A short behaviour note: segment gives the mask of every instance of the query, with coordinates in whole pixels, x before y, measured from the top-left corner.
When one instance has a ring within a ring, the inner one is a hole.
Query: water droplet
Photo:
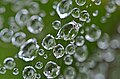
[[[95,5],[100,5],[101,4],[101,0],[94,0]]]
[[[75,79],[76,73],[75,69],[73,67],[69,66],[65,69],[64,74],[65,79]]]
[[[86,0],[75,0],[75,1],[78,6],[82,6],[86,4]]]
[[[88,10],[84,10],[82,11],[81,11],[79,20],[81,21],[85,21],[89,20],[89,16],[90,16],[88,12],[86,11]]]
[[[12,44],[18,47],[20,46],[25,42],[26,34],[22,32],[19,32],[15,33],[15,34],[12,38]]]
[[[90,41],[88,42],[93,42],[97,41],[100,37],[101,35],[101,31],[98,26],[97,26],[94,24],[90,25],[92,26],[86,28],[86,35],[85,36],[86,40]]]
[[[111,48],[115,49],[120,47],[120,43],[118,39],[114,39],[110,41],[110,44]]]
[[[18,57],[22,59],[27,62],[28,61],[33,61],[37,56],[38,51],[39,47],[38,43],[37,45],[37,40],[34,38],[32,38],[30,39],[23,44],[20,48],[20,50],[18,54]]]
[[[0,74],[5,74],[6,72],[6,68],[4,67],[0,67]]]
[[[65,49],[66,53],[66,54],[73,55],[75,52],[75,45],[73,44],[68,44]]]
[[[105,79],[105,76],[101,73],[97,73],[99,74],[96,74],[94,79]]]
[[[56,11],[60,18],[65,18],[69,16],[71,14],[72,10],[72,0],[63,0],[59,2],[56,8]]]
[[[48,55],[46,54],[44,54],[44,59],[47,59],[48,57]]]
[[[71,55],[66,55],[64,58],[64,63],[67,65],[71,65],[73,63],[73,59]]]
[[[20,9],[22,10],[18,11],[15,17],[15,20],[18,25],[24,27],[22,26],[26,25],[27,21],[29,17],[29,13],[28,10],[24,9]]]
[[[63,56],[65,52],[64,51],[64,47],[60,44],[56,45],[53,49],[53,53],[54,55],[57,59],[63,57]]]
[[[61,27],[61,22],[58,20],[56,20],[52,22],[52,26],[55,30],[59,30]]]
[[[41,0],[39,1],[43,4],[47,4],[49,0]]]
[[[120,5],[120,0],[115,0],[115,2],[119,7]]]
[[[109,42],[110,38],[108,34],[106,33],[104,33],[97,42],[97,46],[101,49],[107,49],[109,46]]]
[[[2,14],[6,12],[6,8],[2,6],[0,6],[0,14]]]
[[[35,73],[35,75],[33,79],[40,79],[41,78],[41,74],[39,74]]]
[[[85,40],[83,36],[77,36],[75,40],[77,46],[83,46],[85,42]]]
[[[78,8],[74,8],[72,11],[72,16],[75,18],[79,18],[80,16],[80,9]]]
[[[42,19],[42,18],[36,15],[35,15],[31,16],[31,17],[27,24],[27,28],[30,33],[37,34],[41,32],[44,26]]]
[[[61,75],[57,78],[60,79],[65,79],[63,75]]]
[[[3,63],[6,69],[12,70],[16,65],[16,64],[13,58],[9,57],[7,58],[5,58]]]
[[[80,26],[79,28],[79,24],[74,21],[72,21],[68,23],[62,26],[62,27],[58,32],[56,40],[57,39],[61,39],[62,38],[67,41],[68,40],[72,40],[77,36]]]
[[[19,69],[18,68],[14,68],[13,71],[13,75],[18,75],[19,73]]]
[[[43,67],[43,63],[39,61],[40,62],[36,62],[35,67],[36,68],[38,69],[42,69]]]
[[[46,35],[46,36],[42,41],[42,46],[47,50],[53,49],[56,44],[54,37],[50,34]]]
[[[107,6],[105,7],[107,12],[110,13],[111,13],[115,12],[117,7],[116,6],[114,1],[111,1],[107,4],[109,5],[105,5]]]
[[[50,62],[46,62],[48,63],[46,64],[43,72],[46,77],[49,78],[56,78],[60,73],[60,66],[58,66],[55,62],[51,61],[48,61]]]
[[[3,28],[5,29],[2,29],[0,33],[1,39],[2,41],[7,42],[11,42],[12,37],[14,33],[13,31],[7,28]]]
[[[36,72],[36,70],[31,66],[27,66],[23,69],[22,74],[23,78],[26,79],[33,79]]]
[[[55,14],[55,11],[54,11],[50,12],[51,17],[52,16],[55,16],[56,12]]]
[[[41,56],[42,56],[46,53],[45,52],[43,49],[39,49],[38,52],[40,53],[37,53]]]
[[[97,16],[99,12],[100,11],[96,10],[93,12],[93,16]]]
[[[87,59],[88,55],[88,50],[86,45],[85,45],[81,47],[77,47],[76,49],[76,53],[74,54],[74,58],[80,62],[83,62]]]
[[[106,62],[110,62],[114,61],[115,57],[113,53],[113,52],[108,51],[108,52],[103,53],[103,58]]]

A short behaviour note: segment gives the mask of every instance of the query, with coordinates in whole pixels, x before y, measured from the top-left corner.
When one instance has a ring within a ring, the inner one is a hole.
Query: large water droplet
[[[54,37],[50,34],[46,35],[46,36],[42,41],[42,46],[47,50],[53,49],[56,44]]]
[[[37,56],[38,51],[39,47],[38,43],[37,45],[37,40],[35,38],[31,38],[33,39],[30,39],[23,44],[20,48],[20,50],[18,54],[19,58],[20,58],[27,62],[27,61],[31,61],[34,60]]]
[[[88,42],[93,42],[97,41],[100,37],[101,35],[101,31],[98,26],[97,26],[94,24],[90,25],[92,26],[86,28],[86,35],[85,36],[86,40],[90,41]]]
[[[41,32],[44,26],[43,21],[41,17],[36,15],[35,15],[31,16],[31,17],[28,22],[27,25],[27,27],[28,31],[34,34],[37,34]]]
[[[66,55],[64,58],[64,63],[67,65],[71,65],[73,63],[73,59],[71,55]]]
[[[46,62],[48,63],[46,64],[43,72],[45,76],[49,79],[50,78],[56,78],[60,73],[60,66],[58,66],[55,62],[51,61],[48,61],[50,62]]]
[[[75,0],[75,1],[78,6],[82,6],[86,4],[86,0]]]
[[[65,40],[73,40],[77,35],[80,27],[79,24],[74,21],[72,21],[64,25],[63,26],[59,31],[57,35],[57,38],[55,39],[59,39],[63,38]]]
[[[43,49],[39,49],[38,52],[39,55],[42,56],[46,53],[45,52]]]
[[[23,78],[26,79],[33,79],[36,72],[36,70],[31,66],[27,66],[23,69],[22,74]]]
[[[65,18],[69,16],[71,14],[72,10],[72,0],[63,0],[59,2],[56,8],[56,11],[60,18]]]
[[[53,53],[54,55],[57,59],[63,57],[64,53],[65,53],[64,48],[61,44],[56,45],[53,49]]]
[[[5,68],[10,70],[14,68],[16,65],[16,64],[13,58],[9,57],[5,59],[3,63],[5,67]]]

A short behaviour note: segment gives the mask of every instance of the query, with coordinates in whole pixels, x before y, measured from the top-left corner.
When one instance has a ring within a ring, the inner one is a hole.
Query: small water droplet
[[[37,73],[35,73],[34,79],[41,79],[41,74]]]
[[[86,4],[86,0],[75,0],[75,1],[78,6],[82,6]]]
[[[79,46],[83,46],[85,42],[85,40],[83,36],[77,36],[75,39],[76,45]]]
[[[67,65],[71,65],[73,63],[73,59],[71,55],[66,55],[64,58],[64,63]]]
[[[43,67],[43,63],[39,61],[37,63],[36,61],[35,68],[40,69],[44,68]]]
[[[38,52],[39,55],[42,56],[46,53],[45,52],[43,49],[39,49]]]
[[[72,16],[75,18],[79,18],[80,16],[80,9],[78,8],[74,8],[72,11]]]
[[[5,74],[6,72],[6,68],[4,67],[0,67],[0,74]]]
[[[75,45],[73,44],[68,44],[65,49],[66,54],[73,55],[75,52]]]
[[[84,10],[82,11],[81,11],[79,20],[82,21],[87,21],[90,17],[88,16],[90,16],[88,12],[86,11],[88,10]]]
[[[97,16],[99,12],[100,11],[96,10],[93,12],[93,16]]]
[[[59,30],[61,27],[61,22],[58,20],[56,20],[52,22],[52,26],[55,30]]]
[[[19,73],[19,69],[18,68],[14,68],[13,71],[13,75],[18,75]]]

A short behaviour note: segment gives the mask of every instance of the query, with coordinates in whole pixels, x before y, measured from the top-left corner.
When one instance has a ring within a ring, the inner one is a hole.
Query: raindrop
[[[92,26],[86,28],[86,35],[85,36],[86,40],[90,41],[88,42],[93,42],[97,41],[100,37],[101,35],[101,31],[98,26],[97,26],[94,24],[90,25]]]
[[[14,68],[13,71],[13,75],[18,75],[19,73],[19,69],[18,68]]]
[[[16,64],[13,58],[9,57],[7,58],[5,58],[3,62],[4,65],[6,69],[12,70],[16,65]]]
[[[15,34],[12,38],[12,44],[18,47],[20,46],[25,42],[26,34],[22,32],[19,32],[15,33]]]
[[[66,54],[73,55],[75,52],[75,45],[73,44],[68,44],[65,49]]]
[[[99,12],[100,11],[96,10],[93,12],[93,16],[97,16]]]
[[[53,49],[53,53],[54,55],[57,59],[63,57],[63,56],[65,52],[64,53],[64,48],[61,44],[57,44]]]
[[[33,79],[36,72],[36,70],[31,66],[27,66],[23,69],[22,74],[23,78],[26,79]]]
[[[79,46],[83,46],[85,42],[85,40],[83,36],[77,36],[75,39],[76,45]]]
[[[42,18],[36,15],[35,15],[31,16],[31,17],[27,24],[27,28],[30,33],[37,34],[41,32],[44,26]]]
[[[38,52],[39,55],[42,56],[46,53],[45,52],[43,49],[39,49]]]
[[[40,69],[44,68],[43,67],[43,63],[39,61],[37,63],[36,61],[35,68]]]
[[[63,0],[59,2],[56,8],[56,11],[60,18],[65,18],[69,16],[71,14],[72,10],[72,0]]]
[[[73,59],[71,55],[66,55],[64,58],[64,63],[67,65],[71,65],[73,63]]]
[[[13,31],[7,28],[3,28],[5,29],[2,29],[0,33],[1,39],[2,41],[7,42],[11,42],[12,37],[14,33]]]
[[[52,26],[55,30],[59,30],[61,27],[61,22],[58,20],[56,20],[52,22]]]
[[[75,1],[78,6],[82,6],[86,4],[86,0],[75,0]]]
[[[47,50],[53,49],[56,44],[54,37],[50,34],[46,35],[46,36],[42,41],[42,46]]]
[[[81,47],[77,47],[76,49],[76,53],[74,54],[74,58],[80,62],[83,62],[87,59],[88,55],[88,50],[86,45],[85,45]]]
[[[44,71],[43,72],[45,76],[49,79],[50,78],[56,78],[60,73],[60,66],[58,66],[55,62],[51,61],[47,62],[47,63],[44,68]]]
[[[97,42],[97,46],[101,49],[107,49],[109,46],[109,42],[110,38],[108,34],[106,33],[104,33]]]
[[[80,16],[80,9],[78,8],[74,8],[72,11],[72,16],[75,18],[79,18]]]
[[[33,61],[37,56],[38,51],[39,47],[38,43],[37,45],[37,40],[34,38],[32,38],[30,39],[23,44],[20,48],[20,50],[18,54],[18,57],[22,59],[27,62],[28,61]]]
[[[69,66],[65,69],[64,74],[65,79],[75,79],[76,73],[75,69],[73,67]]]
[[[4,67],[0,67],[0,74],[5,74],[6,72],[6,68]]]
[[[65,41],[69,40],[73,40],[77,35],[80,27],[79,24],[74,21],[72,21],[62,26],[62,28],[58,31],[57,36],[56,40],[57,39],[62,39],[62,37]]]
[[[86,11],[88,10],[84,10],[82,11],[81,11],[79,20],[81,21],[85,21],[89,20],[89,16],[90,16],[88,12]]]

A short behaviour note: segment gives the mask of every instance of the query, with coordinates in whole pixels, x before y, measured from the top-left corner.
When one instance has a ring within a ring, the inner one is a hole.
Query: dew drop
[[[59,30],[61,27],[61,22],[58,20],[56,20],[52,22],[52,26],[55,30]]]
[[[66,53],[66,54],[73,55],[75,52],[75,45],[73,44],[68,44],[65,49]]]
[[[13,71],[13,75],[18,75],[19,73],[19,69],[18,68],[14,68]]]
[[[4,65],[6,69],[12,70],[16,65],[16,64],[13,58],[9,57],[7,58],[5,58],[3,62]]]
[[[115,12],[117,7],[116,6],[114,2],[115,1],[110,1],[106,7],[105,7],[107,12],[110,13],[111,13]]]
[[[64,61],[65,65],[71,65],[73,63],[73,59],[71,55],[67,55],[64,57]]]
[[[95,5],[100,5],[101,4],[101,0],[94,0]]]
[[[65,52],[64,53],[64,48],[61,44],[57,44],[53,49],[53,53],[54,55],[57,59],[63,57],[63,56]]]
[[[43,49],[39,49],[38,52],[39,55],[42,56],[46,53],[45,52]]]
[[[48,55],[46,54],[44,54],[44,59],[47,59],[48,57]]]
[[[86,28],[86,35],[85,36],[86,40],[90,41],[88,42],[93,42],[97,41],[100,37],[101,35],[101,31],[98,26],[97,26],[94,24],[90,25],[92,26]]]
[[[61,19],[64,18],[68,17],[70,15],[72,11],[72,0],[63,0],[59,2],[56,8],[56,11],[57,13]]]
[[[85,40],[83,36],[77,36],[75,39],[76,45],[79,46],[83,46],[85,42]]]
[[[47,50],[53,49],[56,44],[54,37],[50,34],[46,35],[46,36],[42,41],[42,46]]]
[[[41,79],[41,74],[35,73],[34,79]]]
[[[88,10],[85,10],[81,11],[79,20],[82,21],[87,21],[88,20],[90,15],[89,14],[87,11]]]
[[[44,68],[43,67],[43,63],[39,61],[37,63],[36,61],[35,68],[40,69]]]
[[[18,54],[18,57],[22,59],[27,62],[28,61],[33,61],[37,56],[38,51],[39,47],[38,43],[37,45],[37,40],[34,38],[32,38],[30,39],[23,44],[20,48],[20,50]]]
[[[58,66],[55,62],[51,61],[47,62],[47,63],[44,68],[44,71],[43,72],[45,76],[49,79],[50,78],[56,78],[60,73],[60,66]]]
[[[86,4],[86,0],[75,0],[75,1],[78,6],[82,6]]]
[[[36,15],[35,15],[31,16],[31,17],[27,24],[27,28],[30,33],[37,34],[41,32],[44,26],[42,18]]]
[[[100,11],[96,10],[93,12],[93,16],[97,16],[99,12]]]
[[[41,0],[39,1],[43,4],[47,4],[49,0]]]
[[[94,79],[105,79],[105,76],[101,73],[99,73],[95,75]]]
[[[80,9],[78,8],[74,8],[72,11],[72,16],[75,18],[79,18],[80,16]]]
[[[0,74],[5,74],[6,72],[6,68],[4,67],[0,67]]]

